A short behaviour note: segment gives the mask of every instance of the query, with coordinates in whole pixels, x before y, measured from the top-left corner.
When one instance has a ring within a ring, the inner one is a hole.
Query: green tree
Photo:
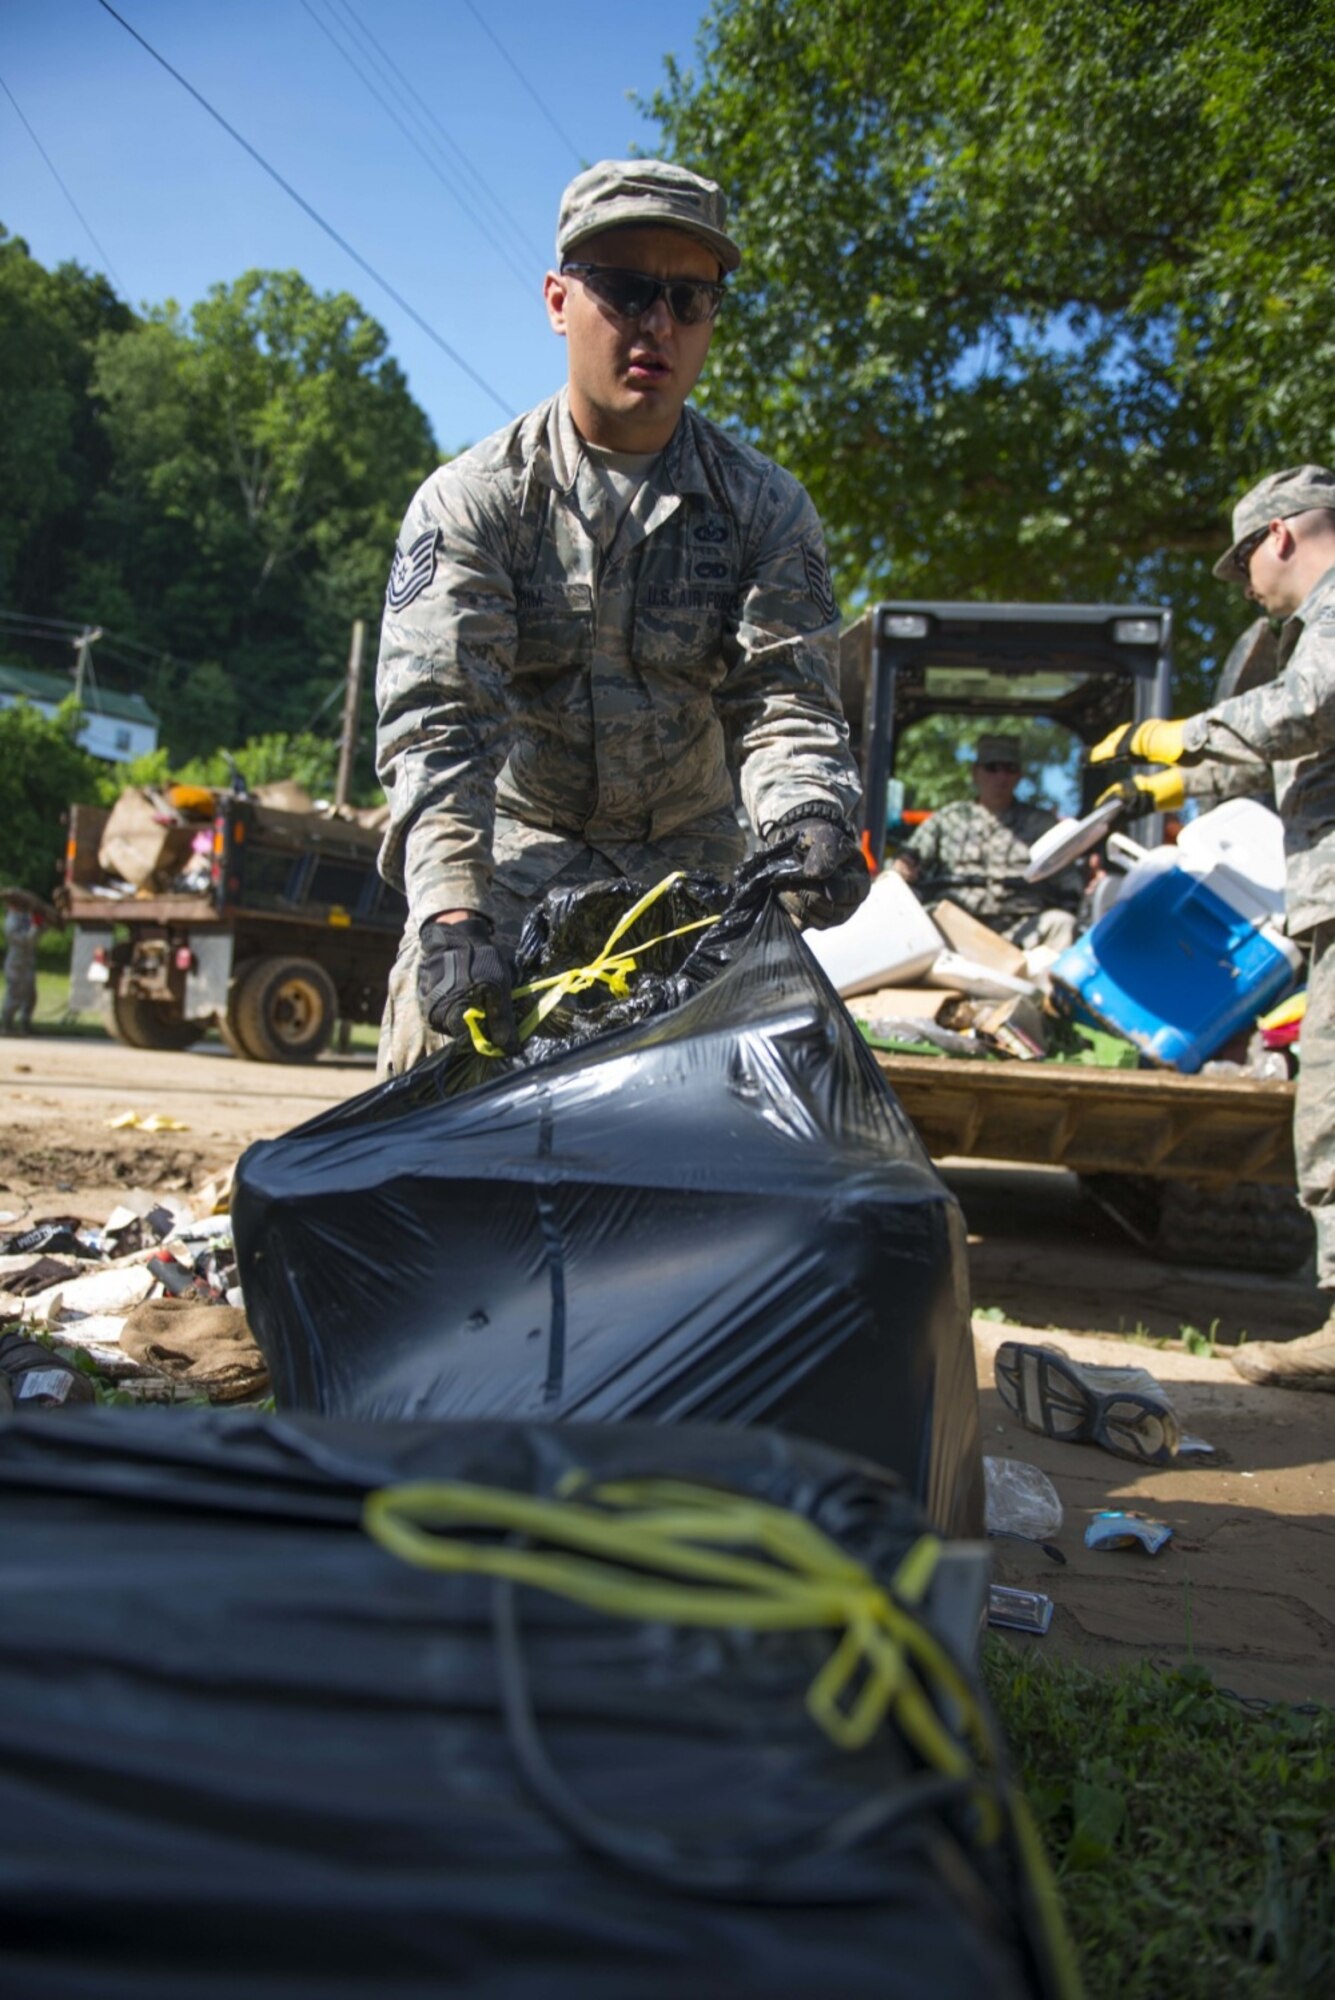
[[[232,683],[237,707],[232,717],[195,670],[168,663],[146,691],[160,709],[173,755],[188,755],[231,733],[236,713],[261,729],[299,730],[342,669],[351,618],[375,615],[400,517],[416,484],[439,459],[429,427],[386,348],[385,332],[346,294],[319,296],[297,273],[253,273],[212,291],[189,315],[170,304],[99,348],[94,385],[113,452],[113,472],[96,509],[86,555],[130,585],[138,636],[173,662],[215,660]]]
[[[51,719],[25,701],[0,710],[0,880],[49,900],[58,882],[65,842],[63,818],[72,803],[95,796],[98,777],[105,766],[78,745],[77,737],[86,717],[71,697]]]
[[[163,788],[170,782],[226,788],[238,774],[252,788],[288,779],[304,786],[314,799],[333,795],[339,755],[338,741],[306,732],[290,735],[279,732],[248,740],[232,750],[216,748],[175,763],[166,749],[161,747],[123,764],[103,768],[97,786],[97,798],[107,806],[131,786]]]
[[[88,393],[96,342],[103,334],[129,329],[134,319],[103,278],[66,263],[51,272],[30,256],[27,245],[0,226],[0,602],[12,609],[49,615],[60,604],[68,579],[70,555],[82,539],[84,513],[107,470],[105,446]]]
[[[840,582],[851,603],[868,596],[1168,601],[1177,611],[1179,706],[1195,706],[1246,612],[1207,572],[1224,543],[1229,502],[1267,469],[1331,456],[1335,435],[1329,161],[1335,144],[1335,0],[1173,0],[763,0],[715,0],[690,70],[673,63],[652,107],[674,155],[725,181],[747,254],[719,324],[702,389],[709,409],[761,443],[805,480],[825,520]]]

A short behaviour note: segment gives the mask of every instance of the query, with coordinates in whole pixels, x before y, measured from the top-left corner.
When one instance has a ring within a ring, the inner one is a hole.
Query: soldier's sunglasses
[[[1250,564],[1252,556],[1269,534],[1269,522],[1238,544],[1233,555],[1233,574],[1244,583],[1250,583]]]
[[[724,296],[724,284],[691,279],[661,279],[632,270],[567,260],[561,264],[561,274],[580,277],[591,292],[620,317],[630,320],[643,318],[662,297],[673,319],[682,326],[692,326],[713,320]]]
[[[995,760],[981,762],[979,768],[985,772],[994,774],[998,773],[1019,774],[1022,768],[1020,764],[1015,762]]]

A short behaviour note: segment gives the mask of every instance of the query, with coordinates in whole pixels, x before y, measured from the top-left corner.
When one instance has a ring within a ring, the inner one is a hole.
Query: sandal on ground
[[[1162,1389],[1145,1368],[1076,1363],[1056,1347],[1007,1341],[998,1347],[995,1358],[995,1383],[1003,1402],[1027,1428],[1062,1442],[1093,1442],[1116,1456],[1145,1464],[1166,1464],[1175,1460],[1181,1438],[1179,1421]]]

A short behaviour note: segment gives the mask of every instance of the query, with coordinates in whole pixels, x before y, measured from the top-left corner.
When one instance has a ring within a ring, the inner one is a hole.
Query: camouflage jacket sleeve
[[[917,862],[923,875],[929,877],[939,869],[942,825],[941,811],[936,811],[918,825],[906,843],[906,850]]]
[[[723,642],[728,671],[716,697],[750,821],[760,835],[795,806],[817,800],[833,804],[855,819],[862,792],[838,693],[837,661],[839,614],[831,585],[819,520],[802,486],[783,470],[772,466],[759,504],[743,566],[737,611]]]
[[[1281,637],[1281,659],[1287,650],[1287,662],[1273,681],[1226,701],[1186,722],[1185,746],[1196,758],[1251,771],[1335,748],[1335,575],[1322,580],[1300,614]]]
[[[404,520],[387,593],[376,682],[377,712],[376,765],[391,808],[380,864],[386,879],[405,889],[414,923],[450,907],[486,910],[491,876],[496,780],[509,744],[505,675],[516,645],[516,615],[504,510],[491,501],[489,476],[456,463],[439,471],[420,488]]]

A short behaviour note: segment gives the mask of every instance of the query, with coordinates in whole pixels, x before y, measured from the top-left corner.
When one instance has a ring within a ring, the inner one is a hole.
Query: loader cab
[[[910,729],[925,717],[944,714],[1022,731],[1026,719],[1059,724],[1088,749],[1117,724],[1170,714],[1172,614],[1162,605],[995,604],[966,602],[886,601],[870,607],[840,638],[841,693],[855,755],[863,775],[866,842],[879,866],[885,851],[889,783],[895,771],[896,749]],[[1085,767],[1079,808],[1085,811],[1109,779]],[[1144,836],[1157,840],[1158,829],[1147,822]]]

